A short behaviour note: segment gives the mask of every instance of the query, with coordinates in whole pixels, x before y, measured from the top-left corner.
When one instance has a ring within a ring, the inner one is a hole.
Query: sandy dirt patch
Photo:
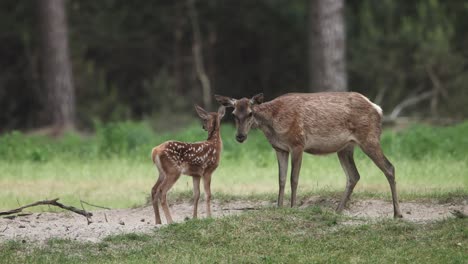
[[[435,221],[444,219],[448,217],[454,217],[452,212],[457,210],[467,215],[468,211],[468,199],[463,200],[457,200],[456,202],[442,203],[437,201],[415,202],[400,202],[400,209],[403,215],[404,220],[413,222],[422,223]],[[343,214],[351,217],[372,220],[389,219],[393,217],[393,206],[391,201],[387,201],[376,199],[364,199],[360,200],[351,200],[348,205]],[[333,209],[338,205],[338,200],[320,197],[311,197],[302,201],[300,207],[316,206],[320,206]]]
[[[88,225],[86,218],[70,212],[52,213],[36,213],[11,219],[5,218],[0,218],[0,243],[8,240],[33,241],[46,241],[52,238],[56,238],[92,242],[98,242],[107,236],[111,235],[136,232],[137,233],[151,233],[160,226],[154,226],[154,214],[151,205],[142,208],[128,209],[104,210],[93,211],[92,223]],[[452,217],[451,211],[456,209],[468,215],[468,201],[464,200],[453,203],[421,202],[404,202],[400,204],[404,219],[408,221],[425,223]],[[362,219],[374,220],[393,218],[392,202],[374,199],[354,200],[344,212],[345,215]],[[214,218],[241,213],[252,208],[261,208],[275,206],[270,202],[233,201],[221,204],[213,201],[212,210]],[[181,203],[171,206],[171,212],[175,222],[182,222],[187,218],[191,218],[193,206],[189,203]],[[327,208],[335,208],[337,201],[330,199],[318,197],[312,197],[302,201],[300,207],[319,206]],[[199,205],[199,216],[204,218],[204,203]],[[162,214],[163,223],[165,219]]]

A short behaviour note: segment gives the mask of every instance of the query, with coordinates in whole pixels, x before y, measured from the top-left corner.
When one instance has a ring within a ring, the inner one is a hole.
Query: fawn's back
[[[152,154],[154,162],[160,166],[161,166],[164,171],[178,170],[182,174],[193,176],[202,176],[204,173],[213,171],[218,167],[222,145],[221,139],[217,139],[220,141],[205,141],[193,143],[188,143],[176,141],[168,141],[154,148]]]

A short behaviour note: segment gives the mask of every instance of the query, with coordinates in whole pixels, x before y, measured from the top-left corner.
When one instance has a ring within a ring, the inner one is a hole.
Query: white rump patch
[[[161,169],[162,169],[160,160],[159,155],[155,155],[155,159],[154,162],[155,162],[157,167]]]
[[[365,100],[367,100],[378,113],[382,118],[383,115],[383,111],[380,106],[372,102],[366,97],[365,96],[360,94]]]

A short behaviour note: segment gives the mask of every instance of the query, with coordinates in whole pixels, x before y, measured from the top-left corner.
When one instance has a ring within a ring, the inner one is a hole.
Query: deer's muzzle
[[[245,141],[247,137],[246,135],[239,134],[237,135],[236,136],[236,140],[241,143]]]

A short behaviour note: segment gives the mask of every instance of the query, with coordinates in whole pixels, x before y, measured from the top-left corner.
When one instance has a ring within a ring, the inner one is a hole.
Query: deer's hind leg
[[[337,208],[336,209],[337,212],[341,212],[344,208],[349,200],[354,188],[359,180],[360,176],[355,164],[353,155],[354,153],[354,146],[348,146],[341,150],[337,153],[341,165],[347,177],[347,181],[345,191]]]
[[[385,175],[389,183],[391,189],[394,211],[394,218],[401,218],[402,216],[399,206],[399,203],[397,193],[395,177],[395,171],[394,167],[385,156],[382,151],[380,144],[378,140],[369,140],[360,145],[361,149],[365,152],[366,155],[370,157],[377,166]]]
[[[163,210],[166,217],[167,223],[169,224],[173,223],[173,219],[172,219],[167,201],[167,193],[172,187],[181,175],[180,172],[176,172],[178,173],[166,173],[165,177],[166,176],[161,184],[160,188],[161,188],[160,198],[161,202],[161,206]]]
[[[290,180],[291,184],[291,207],[294,207],[296,202],[297,192],[297,188],[299,179],[299,175],[301,167],[303,154],[303,148],[301,147],[297,147],[292,150],[291,157],[291,162],[292,166],[291,171],[291,176]]]
[[[159,210],[159,202],[160,190],[160,186],[164,179],[164,174],[161,172],[160,171],[159,177],[155,184],[152,188],[151,195],[152,199],[152,203],[155,215],[155,223],[157,224],[162,224]]]

